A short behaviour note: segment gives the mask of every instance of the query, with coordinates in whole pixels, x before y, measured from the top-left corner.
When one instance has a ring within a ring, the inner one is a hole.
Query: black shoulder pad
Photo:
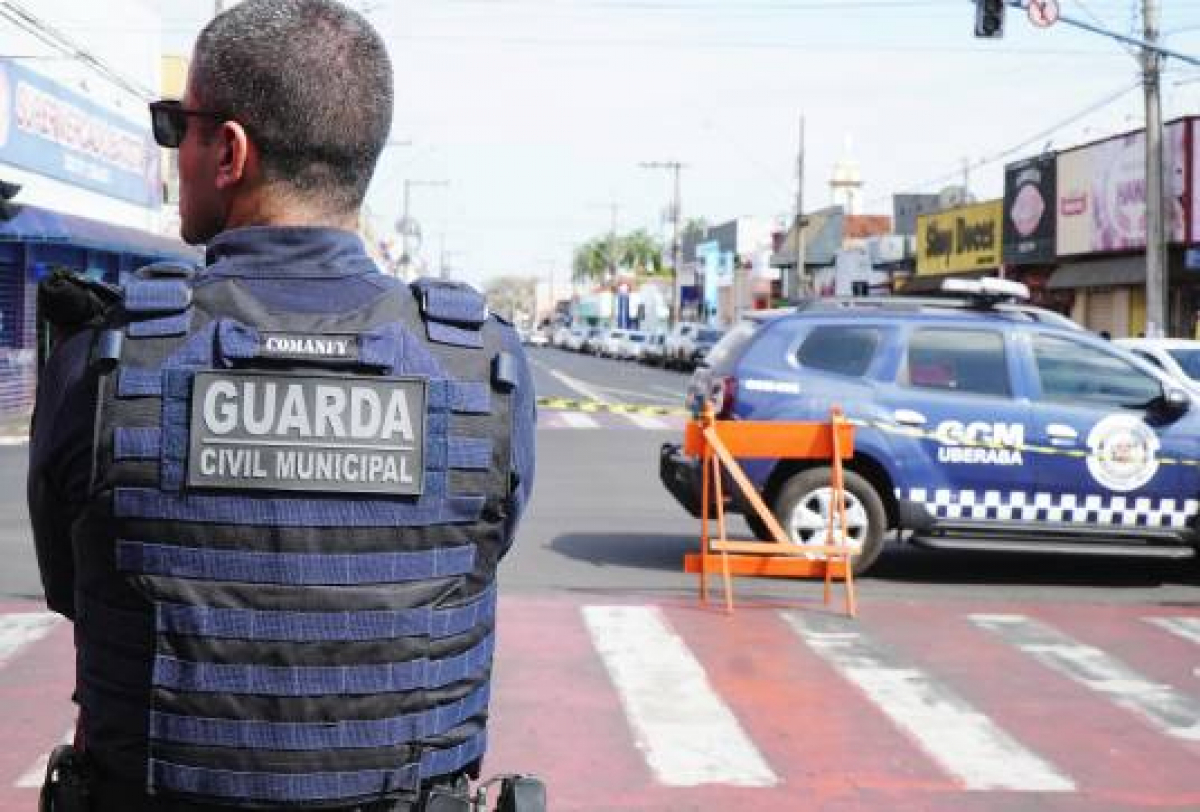
[[[121,289],[67,270],[55,270],[39,283],[37,293],[37,310],[40,317],[61,330],[72,331],[99,324],[110,310],[122,301]]]
[[[197,267],[180,262],[160,261],[141,267],[134,272],[135,277],[143,279],[189,279],[197,273]]]
[[[433,278],[422,278],[412,282],[412,289],[418,301],[423,316],[428,320],[466,325],[477,327],[485,323],[489,314],[486,299],[479,291],[465,283]]]

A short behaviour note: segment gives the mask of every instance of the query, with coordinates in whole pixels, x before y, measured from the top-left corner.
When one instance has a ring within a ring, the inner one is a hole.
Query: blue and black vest
[[[496,563],[504,550],[514,483],[510,462],[512,392],[521,360],[505,352],[507,325],[488,315],[483,299],[471,289],[435,281],[386,284],[368,305],[343,314],[268,311],[237,278],[191,277],[168,266],[151,266],[126,287],[124,303],[96,344],[97,357],[112,366],[100,379],[91,501],[76,528],[78,692],[86,750],[105,776],[144,783],[147,793],[250,807],[332,807],[410,795],[431,778],[476,772],[483,753],[494,635]]]

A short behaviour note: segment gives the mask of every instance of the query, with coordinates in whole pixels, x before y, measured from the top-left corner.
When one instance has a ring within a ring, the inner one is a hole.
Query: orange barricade
[[[831,410],[829,423],[798,422],[716,421],[708,404],[700,418],[687,423],[683,449],[688,456],[700,456],[702,465],[701,552],[685,556],[685,571],[699,573],[701,601],[708,601],[708,573],[719,567],[723,577],[726,611],[733,612],[731,575],[825,578],[824,601],[829,605],[833,578],[844,580],[846,612],[853,618],[856,614],[852,556],[859,551],[846,537],[845,497],[842,460],[853,456],[853,429],[837,406]],[[736,460],[742,458],[829,459],[831,470],[831,496],[825,545],[796,545],[762,500]],[[772,536],[770,541],[731,540],[727,537],[724,501],[723,469]],[[710,504],[715,505],[717,536],[710,535]]]

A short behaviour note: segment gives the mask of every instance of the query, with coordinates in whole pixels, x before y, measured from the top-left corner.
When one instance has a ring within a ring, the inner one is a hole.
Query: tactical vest
[[[408,796],[433,777],[476,772],[484,750],[495,610],[495,566],[507,544],[505,520],[511,509],[511,406],[518,359],[505,350],[511,328],[488,315],[483,299],[470,289],[426,280],[409,289],[381,275],[379,298],[346,314],[268,311],[238,279],[207,276],[190,279],[172,267],[151,266],[126,287],[123,309],[97,343],[96,356],[113,367],[100,380],[91,502],[76,527],[78,687],[86,749],[104,773],[144,783],[147,792],[198,801],[262,807],[326,807]]]

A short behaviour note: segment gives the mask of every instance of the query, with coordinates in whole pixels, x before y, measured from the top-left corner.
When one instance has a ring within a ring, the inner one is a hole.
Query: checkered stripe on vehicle
[[[1130,526],[1184,528],[1200,510],[1200,501],[1168,498],[1157,500],[1146,497],[1085,495],[1036,493],[913,488],[906,492],[898,491],[898,496],[924,505],[931,514],[940,519],[1004,520],[1028,522],[1107,524]]]

